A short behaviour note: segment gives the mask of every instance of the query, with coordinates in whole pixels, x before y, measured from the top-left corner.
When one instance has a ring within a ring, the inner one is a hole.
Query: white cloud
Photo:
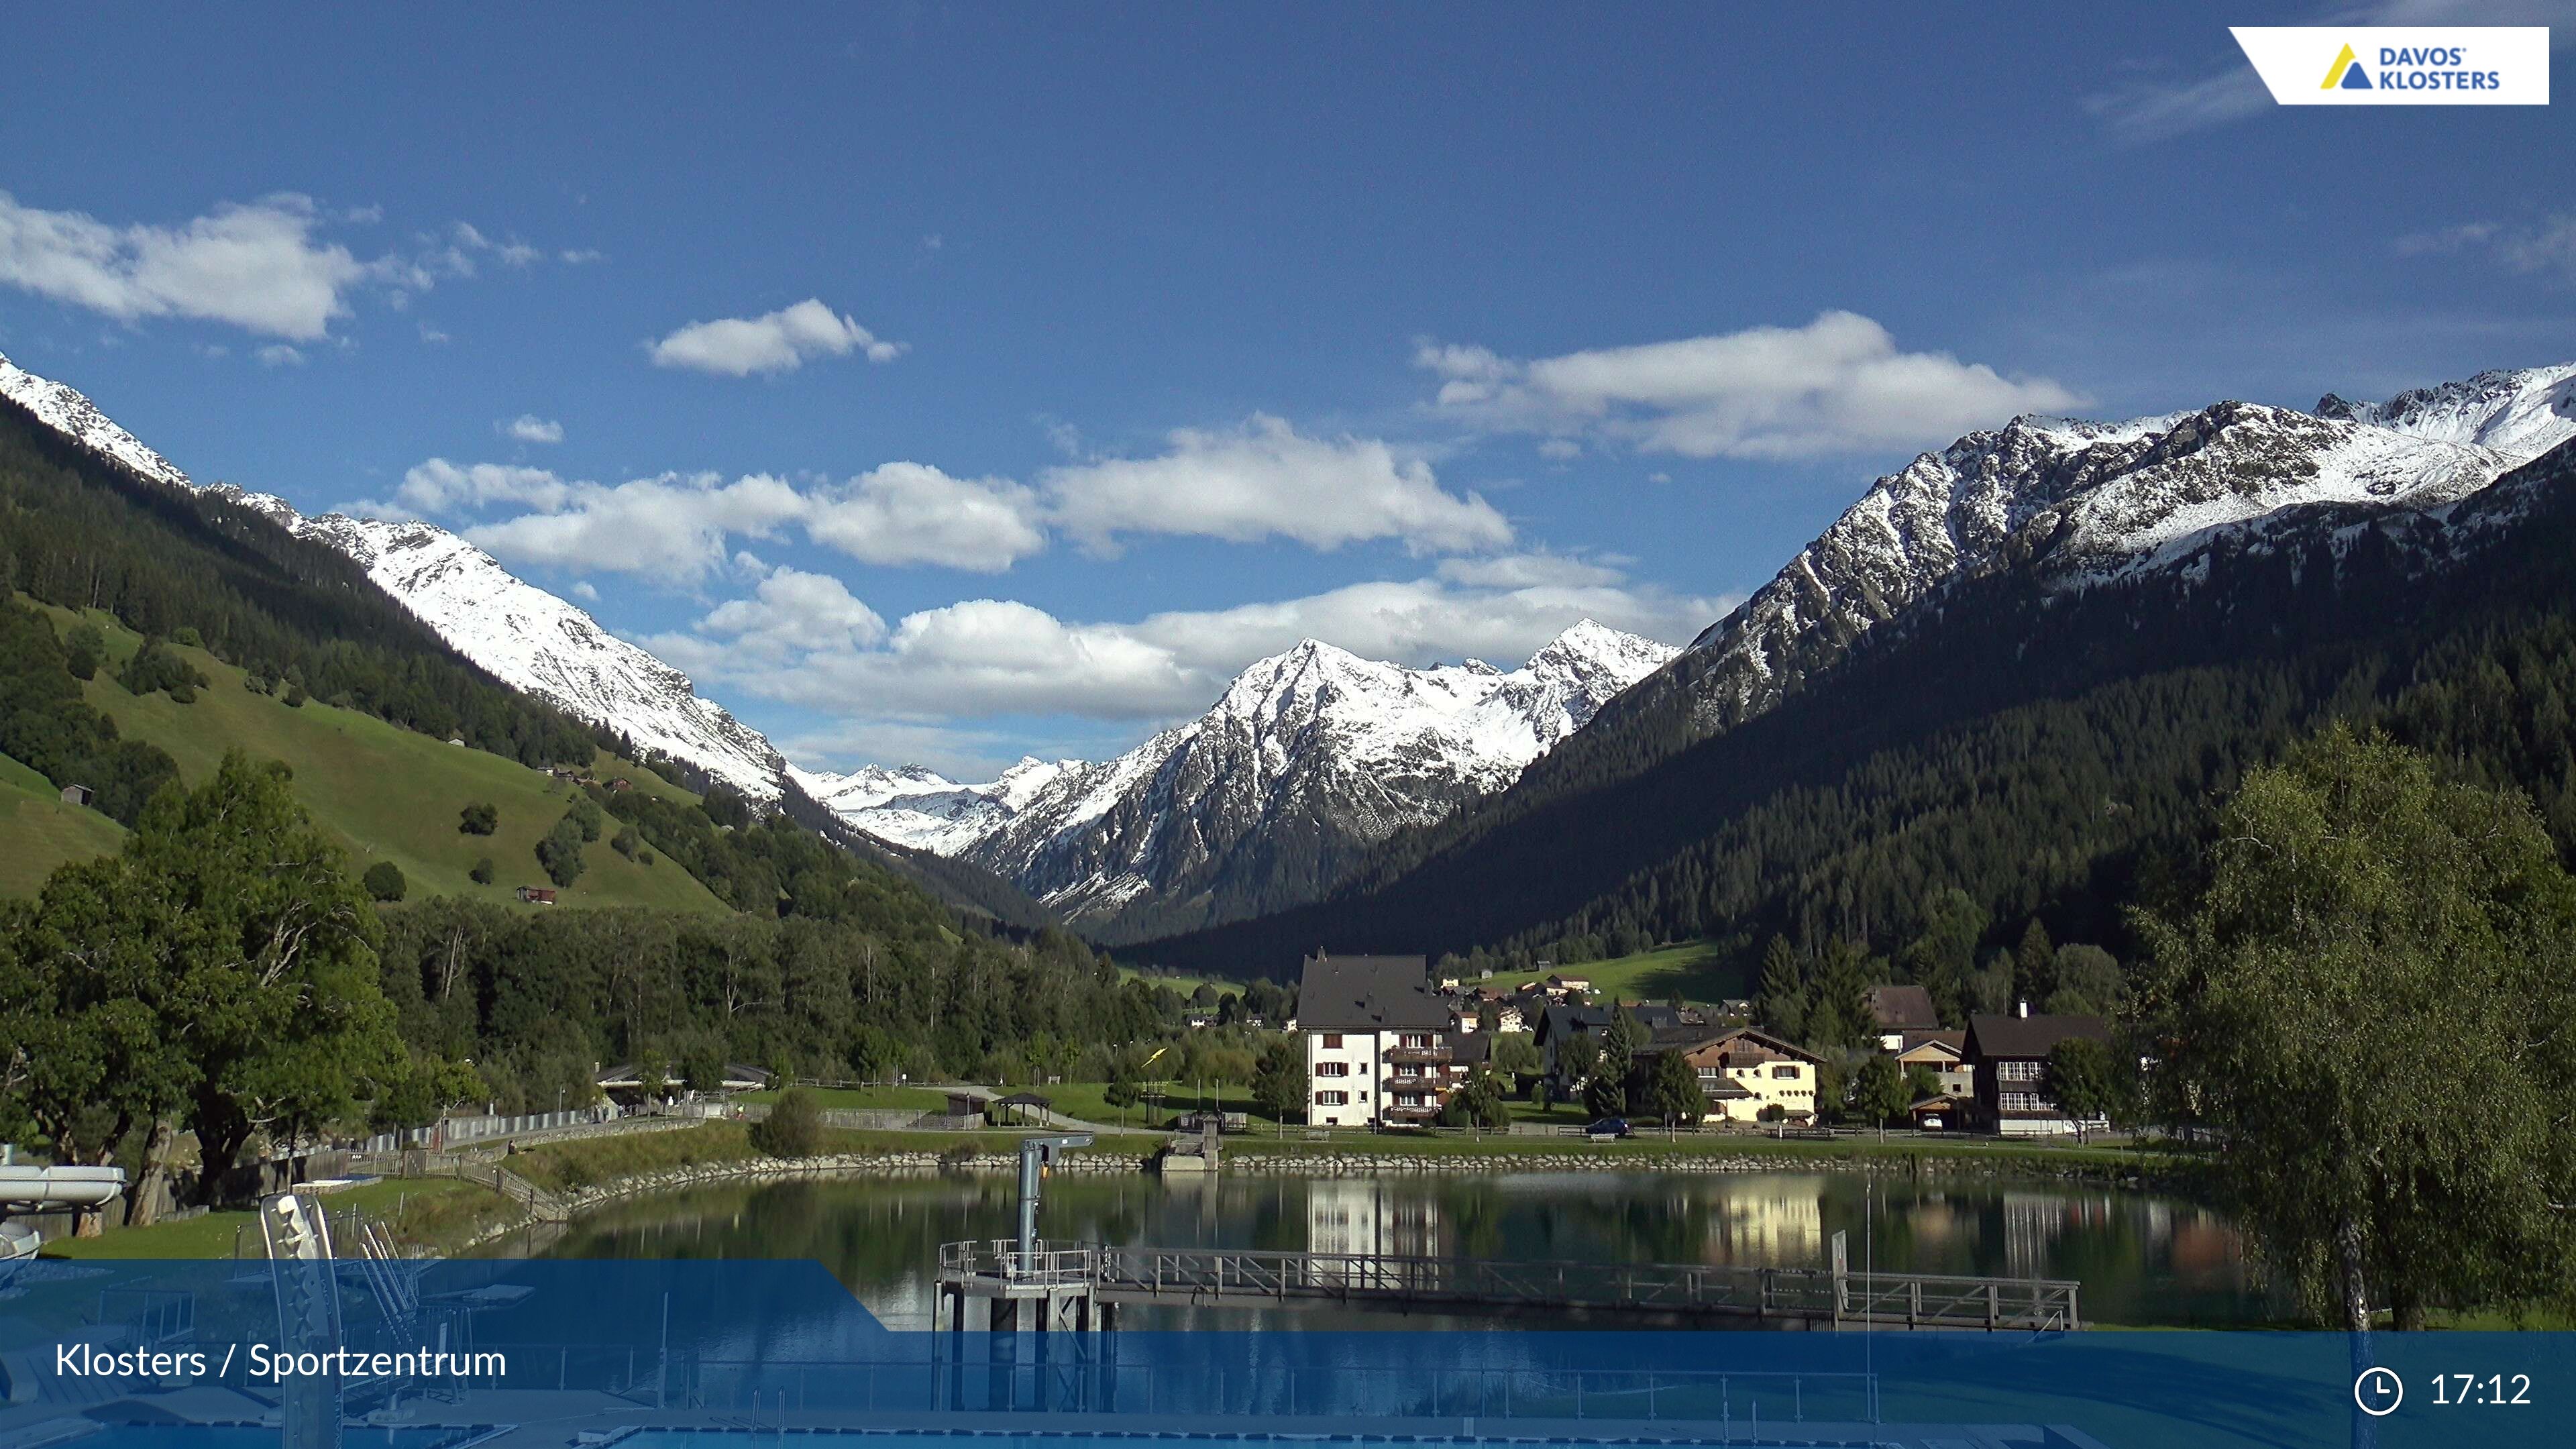
[[[449,334],[424,322],[417,325],[421,342],[434,345],[447,343],[453,339]]]
[[[2398,238],[2394,250],[2405,256],[2437,255],[2484,251],[2517,273],[2553,275],[2564,281],[2576,282],[2576,212],[2558,212],[2533,223],[2509,224],[2480,220]]]
[[[1647,451],[1699,457],[1783,458],[1939,444],[1974,428],[1998,424],[2015,414],[2080,406],[2082,397],[2048,378],[2015,379],[1944,353],[1900,352],[1883,326],[1857,314],[1831,310],[1800,328],[1770,327],[1529,360],[1508,359],[1482,347],[1422,345],[1416,363],[1442,379],[1435,408],[1489,429],[1622,441]]]
[[[2083,97],[2083,108],[2120,139],[2135,142],[2155,141],[2240,120],[2273,109],[2275,103],[2258,76],[2239,55],[2226,69],[2191,81],[2134,81]]]
[[[857,350],[874,363],[890,362],[908,345],[879,339],[848,316],[836,314],[818,299],[810,298],[792,306],[754,318],[694,322],[675,331],[649,347],[655,364],[738,377],[759,373],[793,371],[814,358],[845,356]]]
[[[596,587],[587,580],[575,581],[571,591],[577,597],[587,602],[597,603],[601,596]]]
[[[865,562],[886,565],[929,563],[982,571],[998,571],[1046,547],[1034,492],[1005,478],[959,479],[928,465],[894,461],[850,480],[846,486],[816,494],[803,523],[811,540]]]
[[[227,323],[252,332],[305,342],[323,337],[334,319],[348,314],[347,295],[371,270],[341,246],[315,242],[316,208],[303,196],[279,195],[248,205],[227,204],[179,226],[108,225],[81,213],[28,208],[0,191],[0,281],[127,322],[156,317],[183,317]]]
[[[1050,470],[1042,479],[1055,523],[1093,548],[1112,549],[1119,535],[1134,533],[1194,535],[1245,543],[1283,536],[1320,550],[1376,538],[1397,538],[1417,553],[1507,547],[1514,533],[1504,516],[1473,492],[1462,496],[1443,490],[1426,462],[1401,458],[1382,440],[1348,437],[1321,439],[1301,435],[1283,419],[1257,414],[1240,428],[1219,431],[1179,429],[1169,435],[1169,450],[1153,458],[1104,460]]]
[[[303,364],[306,359],[302,353],[292,346],[280,343],[265,345],[255,350],[254,357],[265,366],[273,367]]]
[[[513,504],[529,511],[464,527],[464,535],[506,560],[581,571],[637,572],[692,582],[729,564],[756,575],[767,567],[747,553],[729,559],[736,539],[771,539],[794,527],[815,543],[874,565],[934,564],[980,571],[997,571],[1046,546],[1033,491],[1004,479],[956,479],[924,464],[892,463],[842,483],[804,489],[768,475],[749,475],[727,483],[714,475],[665,475],[612,486],[564,479],[546,468],[494,463],[461,464],[434,457],[408,470],[391,504],[348,505],[353,511],[404,512],[423,517],[459,517]]]
[[[505,423],[495,423],[496,430],[515,440],[531,443],[556,444],[563,440],[564,433],[560,422],[540,418],[532,414],[524,414]]]
[[[604,254],[598,249],[567,249],[559,252],[559,259],[564,263],[570,265],[582,265],[602,260]]]
[[[1358,584],[1313,595],[1218,610],[1165,612],[1131,622],[1070,622],[1024,602],[982,598],[914,612],[872,639],[873,613],[825,580],[780,570],[763,583],[760,598],[723,603],[688,632],[647,639],[645,645],[691,673],[843,720],[949,727],[1003,715],[1074,716],[1135,725],[1199,713],[1248,663],[1315,636],[1368,657],[1423,664],[1472,656],[1516,663],[1582,617],[1667,640],[1688,639],[1732,606],[1732,600],[1678,596],[1653,586],[1631,586],[1615,567],[1541,554],[1444,566],[1437,577]],[[787,578],[822,625],[770,598],[770,585]]]
[[[852,595],[839,579],[782,567],[762,578],[753,597],[726,601],[697,622],[698,631],[754,658],[775,663],[806,653],[850,651],[876,645],[887,636],[883,619]]]
[[[577,571],[629,572],[694,582],[725,563],[730,537],[770,538],[807,511],[807,502],[791,485],[768,475],[749,475],[728,484],[704,474],[641,479],[610,487],[592,483],[569,484],[556,511],[538,512],[462,530],[469,540],[506,560]]]
[[[450,515],[499,503],[527,504],[548,512],[562,509],[572,496],[574,485],[541,468],[485,463],[459,465],[434,457],[408,470],[395,495],[400,506],[424,516]]]

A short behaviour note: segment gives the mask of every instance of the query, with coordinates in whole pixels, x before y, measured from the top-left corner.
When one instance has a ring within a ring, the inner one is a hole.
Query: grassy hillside
[[[573,786],[499,756],[438,741],[367,715],[310,701],[297,708],[244,687],[244,672],[196,648],[172,649],[214,682],[187,705],[159,693],[137,698],[115,681],[116,668],[142,641],[103,612],[86,615],[107,634],[110,662],[84,687],[87,701],[115,721],[121,733],[166,749],[192,785],[210,774],[230,747],[289,763],[299,800],[349,849],[353,870],[390,859],[407,877],[410,896],[451,895],[511,903],[515,886],[548,884],[534,857],[534,845],[568,808]],[[622,856],[603,839],[586,850],[587,871],[559,897],[564,905],[628,905],[720,913],[724,905],[677,862],[658,858],[649,866]],[[0,876],[0,888],[25,890],[11,877],[32,871],[36,880],[82,845],[53,846],[10,829],[9,876]],[[460,810],[474,801],[498,806],[499,829],[488,837],[459,832]],[[631,779],[648,792],[690,798],[648,772],[603,758],[599,768]],[[485,855],[497,864],[494,884],[477,885],[468,872]],[[45,611],[67,630],[77,616],[49,606]]]
[[[1559,974],[1589,979],[1595,993],[1633,1002],[1662,1002],[1678,996],[1688,1001],[1704,1003],[1753,997],[1759,982],[1715,942],[1695,941],[1613,959],[1550,967],[1544,971],[1498,972],[1489,985],[1503,991]]]
[[[0,896],[34,896],[51,870],[63,863],[118,851],[126,832],[115,822],[93,810],[62,804],[57,788],[36,771],[13,759],[0,755],[0,856]]]

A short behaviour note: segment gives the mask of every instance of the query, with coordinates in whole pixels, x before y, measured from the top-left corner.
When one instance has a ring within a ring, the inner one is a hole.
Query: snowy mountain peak
[[[1694,640],[1687,689],[1701,730],[1723,727],[1768,707],[1795,679],[1829,666],[1852,641],[1960,579],[2002,569],[2028,569],[2053,587],[2070,588],[2187,559],[2218,534],[2257,530],[2284,511],[2322,504],[2429,509],[2453,503],[2576,434],[2576,365],[2483,374],[2368,405],[2328,396],[2314,413],[2240,402],[2110,424],[2033,417],[1965,437],[1875,482],[1866,494],[1740,607]]]
[[[1314,869],[1403,827],[1438,820],[1465,800],[1509,785],[1532,760],[1582,726],[1604,702],[1674,657],[1672,648],[1584,620],[1543,646],[1522,669],[1505,672],[1485,663],[1415,667],[1368,659],[1310,638],[1246,666],[1202,717],[1163,731],[1125,755],[1102,763],[1024,761],[988,785],[888,787],[909,772],[866,769],[808,786],[855,826],[893,841],[975,860],[1074,915],[1098,921],[1148,897],[1164,908],[1239,913],[1288,888],[1280,876]]]
[[[2485,447],[2526,462],[2576,434],[2576,363],[2551,367],[2485,372],[2468,379],[2403,392],[2383,403],[2354,403],[2328,393],[2315,410],[2318,416],[2355,422],[2430,440]]]
[[[92,450],[117,461],[148,478],[178,487],[192,486],[186,474],[107,417],[85,395],[67,385],[25,371],[0,354],[0,395],[28,409],[42,422]]]

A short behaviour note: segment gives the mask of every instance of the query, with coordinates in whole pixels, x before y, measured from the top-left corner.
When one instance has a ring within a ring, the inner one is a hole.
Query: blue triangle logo
[[[2357,62],[2348,66],[2340,85],[2341,89],[2364,90],[2374,89],[2362,65]]]

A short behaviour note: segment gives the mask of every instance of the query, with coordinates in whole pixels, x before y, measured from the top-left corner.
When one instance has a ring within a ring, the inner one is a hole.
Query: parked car
[[[1632,1126],[1626,1119],[1612,1117],[1595,1120],[1586,1127],[1584,1135],[1591,1140],[1607,1140],[1628,1138],[1634,1135]]]

